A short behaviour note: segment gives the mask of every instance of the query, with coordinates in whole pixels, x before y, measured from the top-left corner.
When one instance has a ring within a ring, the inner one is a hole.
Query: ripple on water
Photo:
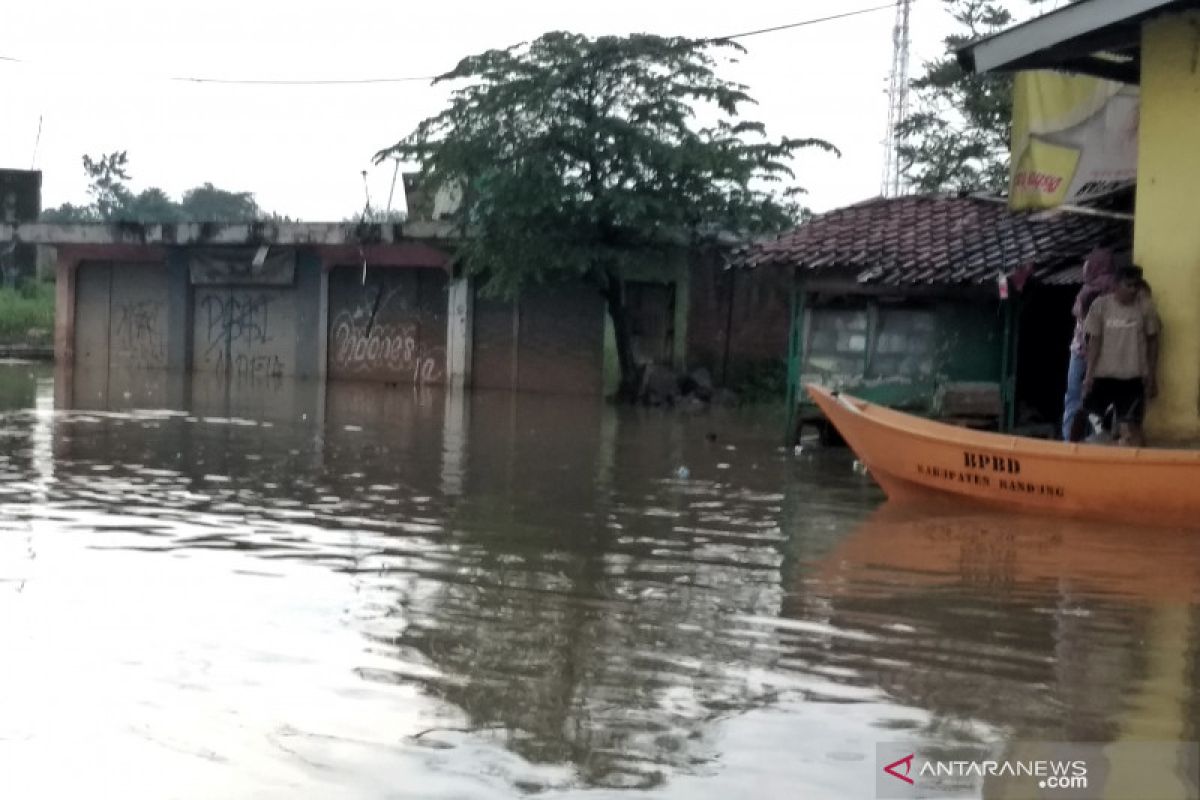
[[[190,796],[612,797],[640,788],[664,797],[781,796],[850,797],[873,791],[874,742],[898,738],[938,746],[965,740],[1110,740],[1127,726],[1199,737],[1195,670],[1200,560],[1194,541],[1092,526],[979,515],[908,517],[874,511],[881,497],[840,452],[777,453],[777,430],[745,418],[624,415],[602,404],[475,394],[464,417],[427,395],[330,387],[322,421],[315,404],[299,413],[303,386],[258,405],[290,409],[263,421],[226,400],[177,411],[90,410],[0,415],[0,605],[0,759],[15,796],[80,796],[104,781],[131,797]],[[703,435],[715,426],[732,449],[710,446]],[[1160,715],[1138,721],[1150,695]]]

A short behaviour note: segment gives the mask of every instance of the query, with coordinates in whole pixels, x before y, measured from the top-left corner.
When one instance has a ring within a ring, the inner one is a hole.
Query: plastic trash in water
[[[862,475],[868,475],[868,470],[865,464],[859,460],[856,459],[853,463],[852,468],[855,474]]]
[[[803,445],[796,444],[793,450],[793,455],[797,456],[801,455],[804,451]]]
[[[675,475],[678,479],[683,480],[687,480],[690,476],[690,470],[685,466],[681,466],[677,468]]]

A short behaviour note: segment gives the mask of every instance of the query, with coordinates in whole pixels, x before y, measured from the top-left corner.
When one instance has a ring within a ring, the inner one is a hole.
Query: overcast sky
[[[464,55],[533,38],[546,30],[565,29],[594,35],[639,32],[692,36],[724,35],[885,4],[887,0],[632,0],[577,2],[558,0],[441,0],[419,3],[367,0],[266,2],[251,0],[176,0],[166,4],[144,0],[43,0],[7,5],[0,31],[0,55],[22,62],[0,61],[0,167],[29,168],[40,117],[44,120],[35,165],[44,172],[43,206],[86,201],[81,155],[127,149],[135,191],[157,185],[174,196],[206,180],[227,189],[253,191],[263,208],[307,220],[341,220],[361,210],[365,199],[361,171],[366,168],[373,205],[386,205],[393,168],[371,165],[371,156],[440,108],[446,94],[426,81],[358,86],[235,86],[172,82],[172,76],[242,79],[335,79],[430,75],[450,68]],[[798,183],[809,190],[811,207],[820,211],[876,195],[879,188],[893,13],[885,11],[744,39],[750,53],[724,74],[749,85],[760,105],[756,112],[773,136],[824,137],[842,149],[843,158],[814,153],[799,160]],[[950,25],[940,0],[916,0],[913,22],[913,68],[938,53]]]

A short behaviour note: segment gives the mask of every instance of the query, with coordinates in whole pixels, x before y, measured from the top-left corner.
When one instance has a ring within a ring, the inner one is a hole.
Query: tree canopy
[[[75,223],[126,221],[153,223],[202,222],[248,222],[271,217],[259,207],[252,193],[228,191],[207,183],[186,191],[178,202],[162,190],[153,186],[135,194],[127,185],[130,178],[127,151],[117,151],[94,159],[87,155],[83,156],[83,167],[89,179],[88,194],[92,202],[84,206],[76,206],[68,203],[42,212],[41,218],[46,222]]]
[[[510,295],[529,282],[566,278],[583,280],[604,295],[616,332],[624,385],[637,378],[624,315],[624,282],[633,271],[661,268],[669,249],[726,235],[749,237],[793,225],[800,212],[790,158],[803,148],[835,149],[822,139],[768,138],[763,124],[740,117],[744,108],[754,103],[745,86],[720,78],[716,69],[744,50],[736,43],[643,35],[594,37],[552,31],[529,43],[467,57],[435,82],[459,82],[444,111],[421,122],[411,134],[377,154],[377,161],[394,156],[420,164],[422,186],[432,192],[444,186],[462,194],[457,219],[462,225],[461,255],[468,271],[483,279],[485,290]]]
[[[961,46],[1010,27],[1015,21],[1014,11],[1041,4],[1046,0],[941,0],[958,26],[945,40],[946,54],[924,64],[924,73],[910,84],[915,96],[915,110],[899,127],[901,167],[908,189],[922,193],[955,192],[1004,192],[1008,186],[1012,108],[1012,76],[1005,73],[967,74],[954,55]]]

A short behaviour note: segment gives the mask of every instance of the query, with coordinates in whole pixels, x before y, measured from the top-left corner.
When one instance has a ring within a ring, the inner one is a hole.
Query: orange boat
[[[942,499],[968,501],[1006,509],[1094,518],[1140,524],[1200,527],[1200,451],[1113,447],[1046,441],[970,430],[906,414],[810,384],[806,390],[890,498],[895,501]]]

